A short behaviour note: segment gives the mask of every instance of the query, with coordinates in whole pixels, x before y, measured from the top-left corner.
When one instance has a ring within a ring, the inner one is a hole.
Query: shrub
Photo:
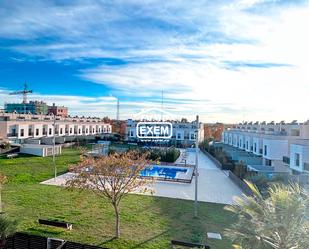
[[[237,163],[235,165],[235,169],[234,167],[233,173],[240,178],[243,179],[246,177],[248,171],[247,170],[247,166],[242,162]]]
[[[174,147],[166,149],[161,149],[157,148],[155,149],[141,148],[137,149],[140,154],[143,154],[147,152],[149,153],[148,160],[155,161],[159,160],[163,162],[175,162],[180,155],[180,153],[179,149],[173,148]]]

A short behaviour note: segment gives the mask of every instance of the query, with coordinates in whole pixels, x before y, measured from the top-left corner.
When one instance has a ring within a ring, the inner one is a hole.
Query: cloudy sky
[[[29,99],[39,99],[69,106],[71,114],[115,117],[117,97],[120,101],[120,118],[127,118],[146,108],[161,106],[161,92],[164,92],[164,109],[178,116],[184,116],[190,119],[199,114],[204,122],[238,122],[243,120],[254,121],[307,120],[309,116],[308,106],[309,94],[309,1],[293,0],[255,0],[161,1],[157,0],[73,1],[19,1],[1,0],[0,5],[0,107],[6,102],[21,101],[21,96],[9,96],[8,92],[22,88],[24,81],[28,82],[29,86],[34,92]]]

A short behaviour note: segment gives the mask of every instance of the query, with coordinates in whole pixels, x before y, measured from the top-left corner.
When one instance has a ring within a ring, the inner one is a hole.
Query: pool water
[[[164,178],[172,178],[172,179],[176,178],[177,174],[180,173],[187,173],[188,170],[187,169],[172,167],[171,168],[167,167],[153,166],[154,167],[150,167],[143,170],[140,175],[143,176],[159,177]]]

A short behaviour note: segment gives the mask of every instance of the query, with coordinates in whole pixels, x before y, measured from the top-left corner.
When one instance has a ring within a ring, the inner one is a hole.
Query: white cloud
[[[24,4],[12,8],[12,15],[0,13],[0,20],[4,25],[0,29],[0,36],[8,38],[32,39],[53,37],[56,42],[43,44],[27,43],[10,47],[15,51],[56,61],[73,59],[110,57],[126,60],[127,64],[115,66],[99,65],[95,68],[81,70],[80,76],[88,80],[111,87],[118,95],[127,96],[128,100],[122,102],[126,114],[144,106],[157,106],[157,102],[150,99],[156,96],[159,100],[161,89],[165,92],[166,103],[165,107],[183,114],[194,116],[193,112],[199,113],[205,121],[239,121],[244,119],[257,120],[278,120],[307,119],[306,102],[309,85],[308,80],[309,76],[308,59],[309,32],[307,26],[309,22],[309,5],[281,5],[280,1],[270,0],[239,0],[220,4],[210,1],[195,1],[189,4],[183,1],[156,1],[125,1],[120,4],[78,3],[74,5],[60,6],[44,2],[36,2],[32,5]],[[86,106],[95,112],[101,105],[109,105],[109,100],[94,98],[87,99],[63,96],[79,112]],[[277,8],[264,12],[247,10],[265,4],[271,4]],[[144,101],[134,99],[134,97],[144,97]],[[290,65],[281,68],[275,65]],[[44,12],[44,8],[50,11]]]

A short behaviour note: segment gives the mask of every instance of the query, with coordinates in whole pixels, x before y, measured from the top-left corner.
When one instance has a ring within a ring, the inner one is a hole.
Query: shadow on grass
[[[112,242],[117,239],[116,237],[112,237],[112,238],[106,240],[98,244],[98,246],[103,246],[108,243],[111,242]]]
[[[139,248],[143,248],[141,247],[149,242],[151,242],[151,241],[156,239],[168,233],[168,231],[165,231],[152,237],[146,240],[141,242],[133,247],[130,248],[132,249]]]
[[[230,241],[223,236],[223,240],[217,241],[207,239],[207,232],[216,232],[222,235],[225,229],[235,222],[235,217],[232,216],[230,212],[224,210],[223,207],[226,205],[211,203],[199,202],[198,207],[198,218],[194,218],[194,202],[185,200],[175,199],[172,202],[169,198],[155,197],[153,200],[152,205],[158,209],[161,217],[165,220],[170,231],[170,239],[173,239],[195,243],[206,244],[211,245],[211,248],[221,249],[230,248],[231,246]]]

